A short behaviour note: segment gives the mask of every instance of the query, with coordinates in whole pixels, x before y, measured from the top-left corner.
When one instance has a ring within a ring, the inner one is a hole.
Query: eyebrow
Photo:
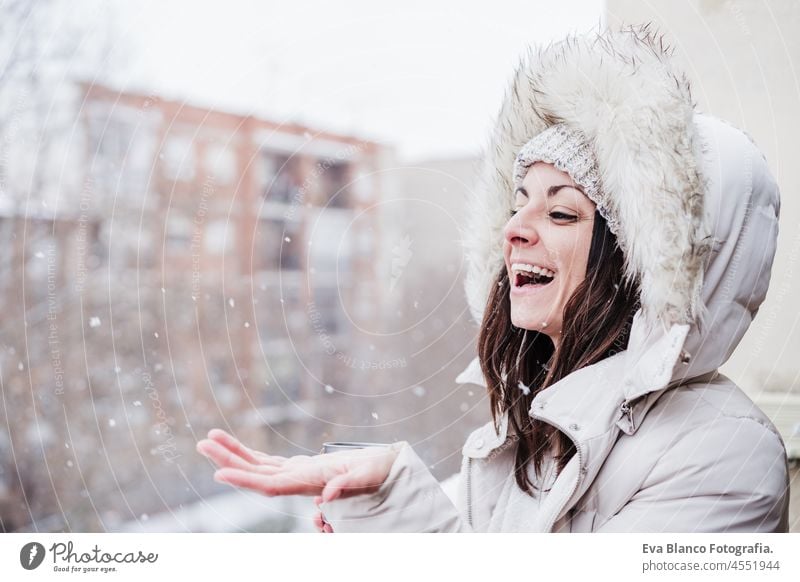
[[[584,193],[583,189],[578,185],[563,184],[561,185],[556,185],[552,186],[547,189],[547,197],[549,198],[555,196],[561,189],[566,188],[574,188]],[[527,198],[529,198],[529,195],[527,191],[524,187],[520,186],[515,190],[515,194],[518,192],[522,194]]]

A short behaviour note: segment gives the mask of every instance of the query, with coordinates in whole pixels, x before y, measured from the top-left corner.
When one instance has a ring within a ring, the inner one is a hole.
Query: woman
[[[467,251],[470,265],[466,286],[472,314],[481,323],[477,358],[456,380],[486,386],[494,420],[471,434],[464,447],[458,494],[453,503],[406,441],[383,448],[288,459],[253,452],[222,431],[214,431],[197,448],[220,466],[216,479],[271,495],[296,494],[315,495],[329,525],[317,522],[326,531],[572,531],[583,532],[638,531],[788,531],[788,468],[783,442],[773,425],[732,381],[718,371],[741,339],[765,297],[776,244],[780,194],[761,154],[743,132],[694,111],[686,79],[674,71],[661,41],[646,28],[570,39],[529,55],[519,67],[502,108],[487,152],[485,187],[471,201]]]

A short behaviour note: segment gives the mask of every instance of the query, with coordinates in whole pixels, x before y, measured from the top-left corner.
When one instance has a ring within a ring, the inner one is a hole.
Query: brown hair
[[[506,269],[502,268],[490,295],[481,326],[478,343],[478,355],[488,389],[493,420],[497,424],[497,416],[508,410],[509,424],[519,436],[516,444],[515,477],[521,489],[532,495],[534,487],[528,475],[528,465],[532,460],[537,476],[541,475],[543,462],[548,448],[555,447],[556,469],[559,473],[575,452],[572,440],[550,424],[531,418],[528,413],[533,399],[537,393],[575,371],[626,349],[632,320],[639,305],[639,283],[623,281],[623,254],[602,216],[596,210],[585,279],[575,290],[564,308],[561,338],[557,351],[548,336],[539,332],[517,328],[512,324],[509,298],[510,280]],[[531,390],[526,395],[519,387],[520,381]]]

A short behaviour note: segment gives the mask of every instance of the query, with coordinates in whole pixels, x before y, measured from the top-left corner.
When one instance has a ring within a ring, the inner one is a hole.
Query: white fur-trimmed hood
[[[465,287],[471,313],[476,322],[481,321],[490,290],[503,266],[503,230],[513,203],[513,167],[516,154],[529,139],[551,125],[562,122],[580,128],[594,146],[604,190],[611,194],[613,210],[621,224],[620,243],[626,249],[625,278],[641,278],[642,315],[650,322],[688,324],[702,318],[703,263],[711,243],[704,217],[702,186],[697,166],[698,147],[693,122],[694,108],[687,79],[671,67],[669,51],[648,27],[572,37],[542,49],[530,49],[517,67],[484,154],[481,181],[468,200],[468,226],[463,234],[468,265]]]

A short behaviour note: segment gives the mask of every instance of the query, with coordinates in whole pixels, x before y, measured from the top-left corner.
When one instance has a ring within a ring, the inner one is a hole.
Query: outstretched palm
[[[214,476],[217,481],[253,490],[268,496],[287,495],[308,495],[321,496],[323,502],[377,490],[387,477],[397,453],[394,449],[387,447],[359,449],[313,456],[301,455],[287,458],[271,455],[248,448],[230,434],[218,429],[209,431],[208,438],[197,443],[197,451],[209,458],[219,467]]]

